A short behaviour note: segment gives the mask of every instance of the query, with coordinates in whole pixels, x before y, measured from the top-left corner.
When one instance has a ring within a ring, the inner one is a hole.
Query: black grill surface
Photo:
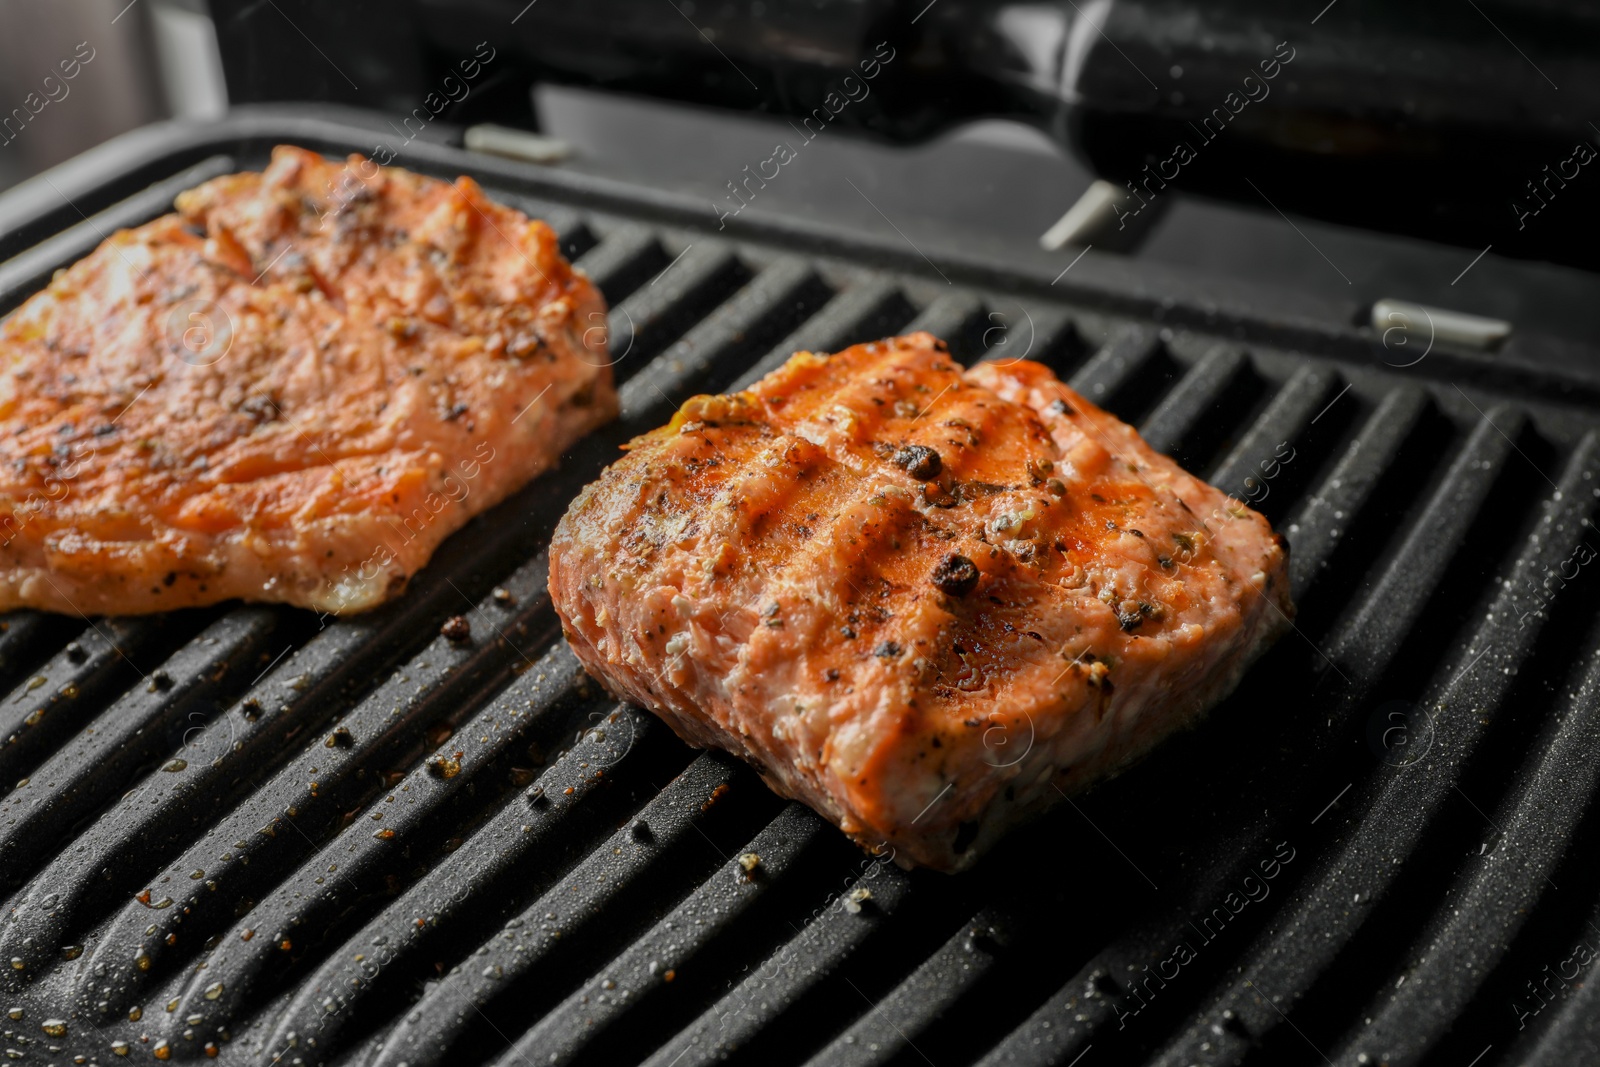
[[[1092,258],[1068,275],[922,257],[913,249],[746,220],[720,233],[704,206],[418,142],[398,162],[443,177],[472,173],[498,198],[548,220],[608,297],[623,414],[523,492],[452,537],[399,602],[351,620],[236,605],[140,619],[8,615],[0,645],[0,937],[4,1054],[23,1063],[118,1063],[118,1057],[357,1065],[633,1063],[865,1064],[1567,1064],[1599,1061],[1600,868],[1593,863],[1600,750],[1596,389],[1541,366],[1536,339],[1500,362],[1444,348],[1405,370],[1367,329],[1262,308],[1220,310],[1195,288],[1158,286]],[[967,875],[910,874],[859,850],[802,806],[782,802],[732,759],[689,750],[646,713],[607,700],[565,648],[545,590],[548,534],[569,501],[629,437],[662,423],[686,396],[744,384],[801,348],[830,349],[915,327],[938,332],[962,359],[1038,358],[1219,487],[1256,503],[1290,539],[1298,624],[1205,724],[1123,776],[1018,833]],[[339,153],[368,148],[373,135],[321,116],[280,111],[135,135],[58,172],[62,204],[23,215],[0,200],[0,296],[7,310],[110,232],[166,210],[175,192],[215,174],[260,165],[278,141]],[[471,620],[471,643],[445,641],[439,625],[457,613]]]

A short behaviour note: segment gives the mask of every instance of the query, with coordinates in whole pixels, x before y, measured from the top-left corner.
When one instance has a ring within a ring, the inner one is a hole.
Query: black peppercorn
[[[915,478],[924,481],[929,481],[937,477],[942,469],[942,461],[938,452],[931,448],[921,445],[906,445],[895,452],[893,462]]]
[[[945,557],[936,567],[930,577],[931,582],[942,591],[952,596],[961,597],[972,591],[980,577],[980,572],[971,559],[958,554],[952,554]]]

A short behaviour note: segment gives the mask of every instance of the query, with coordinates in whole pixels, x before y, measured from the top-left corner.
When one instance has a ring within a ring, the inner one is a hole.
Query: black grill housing
[[[704,206],[418,141],[398,162],[443,177],[472,173],[495,197],[549,220],[609,298],[624,413],[532,485],[449,540],[399,603],[337,622],[282,608],[232,606],[128,620],[10,614],[0,643],[0,945],[4,1046],[26,1063],[116,1062],[116,1056],[296,1063],[929,1063],[1570,1063],[1600,1060],[1586,950],[1600,955],[1594,800],[1600,764],[1600,620],[1595,617],[1596,355],[1524,341],[1504,363],[1443,348],[1398,371],[1369,330],[1262,306],[1219,310],[1204,287],[1171,286],[1092,258],[1069,275],[918,255],[908,248],[743,218],[719,234]],[[1197,473],[1259,506],[1289,538],[1299,622],[1207,723],[1120,778],[1018,833],[967,875],[909,874],[861,852],[804,808],[780,801],[734,760],[689,750],[646,713],[608,702],[567,652],[545,594],[546,540],[564,506],[630,436],[660,424],[686,396],[746,383],[801,348],[826,350],[917,327],[945,336],[958,358],[1040,358]],[[375,135],[319,112],[241,111],[213,127],[156,127],[97,150],[57,173],[61,204],[27,190],[0,200],[0,295],[7,310],[116,227],[142,223],[204,177],[261,165],[275,142],[340,154],[368,149]],[[436,636],[455,613],[473,621],[469,646]],[[1560,375],[1548,363],[1577,354],[1588,367]]]

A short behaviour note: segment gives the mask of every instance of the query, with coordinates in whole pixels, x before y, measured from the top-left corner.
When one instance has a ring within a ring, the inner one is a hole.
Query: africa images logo
[[[164,333],[169,351],[189,366],[204,367],[214,364],[224,357],[231,347],[234,335],[233,321],[225,309],[212,300],[197,298],[183,301],[172,307],[166,317]]]

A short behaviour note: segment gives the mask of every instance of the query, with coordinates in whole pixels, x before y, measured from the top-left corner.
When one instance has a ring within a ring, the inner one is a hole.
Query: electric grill
[[[0,635],[0,973],[6,1055],[25,1064],[194,1059],[301,1064],[794,1063],[836,1064],[1575,1063],[1600,1059],[1590,958],[1600,952],[1594,802],[1600,765],[1600,624],[1595,617],[1600,382],[1577,369],[1598,354],[1518,332],[1496,356],[1440,343],[1408,367],[1351,306],[1218,300],[1215,288],[1092,254],[1069,273],[951,256],[929,262],[902,244],[746,215],[719,231],[702,203],[417,140],[395,162],[442,178],[470,173],[496,198],[548,220],[606,295],[623,414],[543,477],[451,538],[395,604],[345,620],[281,608],[225,606],[142,619],[78,619],[14,612]],[[1290,540],[1298,623],[1207,722],[1124,775],[1015,834],[968,874],[908,873],[861,850],[728,757],[689,750],[645,712],[609,701],[567,652],[544,590],[547,537],[567,503],[629,437],[661,424],[686,396],[744,384],[801,348],[826,350],[912,328],[939,333],[960,359],[1039,358],[1193,470],[1265,512]],[[327,108],[238,109],[214,125],[156,127],[109,143],[0,201],[0,287],[6,311],[113,231],[166,211],[175,192],[222,172],[263,166],[274,143],[370,153],[373,134]],[[470,643],[439,635],[456,615],[471,623]]]

